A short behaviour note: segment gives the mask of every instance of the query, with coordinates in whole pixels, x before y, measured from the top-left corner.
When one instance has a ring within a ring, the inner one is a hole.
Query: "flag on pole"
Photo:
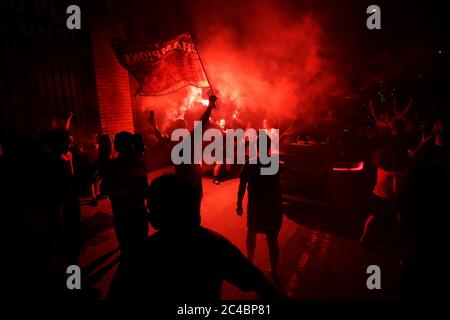
[[[188,33],[184,33],[168,41],[149,44],[141,44],[131,43],[119,38],[112,38],[112,47],[121,65],[132,74],[139,84],[138,94],[142,95],[151,96],[168,94],[176,91],[185,86],[193,86],[201,88],[210,87],[201,62],[198,53],[190,35]]]

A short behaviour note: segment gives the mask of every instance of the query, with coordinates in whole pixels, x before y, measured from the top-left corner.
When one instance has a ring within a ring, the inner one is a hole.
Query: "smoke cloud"
[[[342,94],[344,88],[338,87],[338,81],[332,62],[325,57],[324,33],[314,11],[307,8],[301,10],[282,5],[274,1],[267,0],[250,3],[239,1],[194,1],[188,7],[193,36],[197,41],[197,47],[202,59],[211,85],[219,99],[218,104],[220,117],[228,116],[236,109],[244,113],[276,120],[284,120],[310,116],[325,108],[328,97]],[[171,118],[182,117],[183,110],[191,108],[194,104],[186,105],[187,95],[192,94],[192,90],[187,89],[169,96],[141,98],[143,108],[157,109],[163,105],[166,115]]]

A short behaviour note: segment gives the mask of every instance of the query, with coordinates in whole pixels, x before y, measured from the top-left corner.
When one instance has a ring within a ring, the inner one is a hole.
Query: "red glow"
[[[356,163],[349,167],[341,168],[342,167],[334,168],[333,167],[333,171],[360,171],[364,169],[364,162],[362,161],[357,163]]]
[[[313,118],[327,105],[327,96],[340,96],[345,90],[339,85],[344,82],[338,79],[333,65],[327,55],[328,49],[322,28],[314,13],[306,11],[293,17],[290,13],[275,6],[269,1],[258,2],[258,4],[239,4],[243,7],[235,14],[232,22],[211,2],[209,11],[212,15],[203,15],[204,10],[192,10],[194,24],[193,33],[198,39],[197,48],[202,58],[205,69],[215,93],[218,97],[218,109],[211,115],[215,120],[232,117],[233,111],[238,111],[244,121],[249,115],[276,120],[306,119]],[[198,97],[196,92],[187,89],[170,95],[158,97],[139,97],[141,110],[155,110],[157,114],[165,114],[165,119],[184,118],[184,112],[192,108],[192,97]]]
[[[292,23],[285,23],[284,12],[279,12],[268,3],[251,9],[252,14],[244,13],[241,22],[244,28],[238,32],[231,26],[223,24],[214,27],[213,32],[209,28],[199,34],[203,39],[199,46],[211,82],[218,92],[220,101],[239,109],[248,109],[255,113],[272,119],[277,118],[292,119],[298,117],[300,112],[304,117],[321,108],[325,101],[321,100],[326,94],[335,91],[337,82],[327,61],[319,54],[323,49],[323,37],[320,25],[312,14],[305,14]]]

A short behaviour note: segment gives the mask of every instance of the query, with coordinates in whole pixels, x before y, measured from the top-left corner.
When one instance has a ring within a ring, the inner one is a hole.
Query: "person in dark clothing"
[[[217,185],[220,185],[221,181],[220,176],[223,170],[224,171],[225,171],[227,175],[231,170],[231,163],[227,163],[228,157],[229,156],[227,152],[230,152],[228,151],[224,143],[224,145],[221,152],[222,152],[222,161],[216,161],[213,171],[213,183]],[[223,141],[226,141],[227,124],[225,120],[226,119],[222,119],[217,122],[216,127],[222,134],[223,138]],[[224,180],[227,178],[222,179]]]
[[[194,186],[202,198],[203,194],[202,177],[201,175],[202,171],[201,164],[194,164],[194,143],[202,143],[200,142],[194,141],[194,134],[192,130],[190,133],[192,150],[191,155],[192,155],[191,164],[183,164],[175,165],[175,172],[179,175],[192,182]],[[209,103],[207,108],[202,115],[200,119],[202,127],[202,134],[207,127],[212,111],[216,106],[217,97],[212,95],[209,98]]]
[[[150,185],[149,198],[150,222],[158,231],[146,240],[142,250],[131,259],[120,264],[109,291],[109,299],[116,301],[122,301],[126,300],[139,301],[189,301],[196,302],[219,301],[223,279],[227,280],[244,291],[255,290],[262,298],[271,298],[282,297],[277,289],[271,285],[260,271],[243,256],[239,249],[222,236],[201,226],[200,209],[200,196],[191,182],[177,175],[171,174],[156,178]]]
[[[440,298],[442,289],[446,288],[445,281],[447,271],[446,257],[445,253],[448,248],[445,238],[448,226],[446,219],[450,210],[450,165],[449,120],[439,120],[434,124],[432,137],[424,141],[414,154],[400,182],[397,200],[397,206],[400,213],[401,222],[405,231],[405,254],[402,265],[401,290],[402,297],[407,299]]]
[[[272,175],[261,175],[261,169],[264,165],[260,162],[258,157],[257,163],[252,164],[247,161],[243,167],[240,176],[240,182],[238,191],[237,208],[236,210],[238,215],[242,216],[243,212],[242,203],[246,189],[248,189],[247,220],[247,238],[246,240],[248,257],[252,262],[256,244],[256,237],[258,233],[265,234],[268,246],[271,268],[271,275],[276,281],[277,277],[277,270],[279,259],[278,234],[281,228],[282,222],[282,207],[279,177],[279,173]],[[264,131],[268,143],[267,152],[270,152],[270,139]],[[257,142],[259,148],[259,141],[261,137],[259,137]]]
[[[94,135],[88,142],[72,151],[73,157],[74,170],[79,186],[79,193],[89,198],[89,205],[97,207],[100,193],[100,176],[99,172],[98,149],[97,139]]]
[[[115,149],[119,154],[117,158],[112,160],[107,172],[105,174],[105,181],[112,207],[113,219],[117,239],[123,256],[138,247],[148,237],[148,213],[146,205],[146,198],[148,190],[148,185],[146,168],[144,162],[140,159],[144,151],[144,147],[142,141],[142,137],[125,131],[119,133],[115,136],[114,143]]]
[[[81,246],[80,233],[80,210],[78,202],[78,194],[75,182],[71,160],[67,155],[72,147],[72,139],[68,131],[64,129],[56,129],[50,133],[46,142],[50,152],[47,153],[47,157],[44,161],[44,166],[42,172],[43,175],[38,179],[42,185],[44,193],[43,197],[47,199],[48,211],[50,213],[50,221],[51,229],[55,234],[55,239],[61,239],[63,256],[62,260],[69,265],[72,264],[78,264],[78,258]]]
[[[2,162],[0,183],[3,197],[2,201],[3,205],[2,212],[4,219],[4,238],[9,244],[4,246],[3,255],[8,258],[4,271],[6,276],[3,282],[3,288],[9,298],[22,300],[33,299],[63,299],[65,283],[61,270],[67,265],[63,255],[62,230],[62,213],[64,213],[61,198],[54,193],[55,189],[62,192],[64,185],[55,186],[54,169],[48,163],[50,156],[50,149],[43,154],[39,150],[37,141],[23,137],[15,136],[6,140]],[[52,154],[52,160],[56,157]]]
[[[191,153],[191,163],[183,163],[175,165],[175,170],[176,174],[181,176],[190,181],[198,192],[201,198],[203,196],[202,173],[202,169],[201,164],[194,163],[194,143],[201,143],[201,141],[199,142],[194,141],[194,134],[193,130],[188,134],[191,138],[191,144],[192,148]],[[209,121],[212,111],[216,106],[217,97],[212,95],[209,98],[209,103],[207,108],[201,116],[200,120],[202,127],[202,135],[208,126]],[[160,142],[170,143],[170,140],[163,136],[158,128],[156,121],[153,114],[150,120],[150,125],[153,131],[158,138]],[[178,119],[174,124],[174,130],[179,129],[187,129],[187,125],[185,119]]]
[[[97,141],[99,146],[98,149],[98,160],[100,179],[100,198],[104,197],[108,194],[107,185],[105,182],[105,173],[107,173],[112,160],[113,145],[111,137],[109,134],[103,134],[99,136]]]

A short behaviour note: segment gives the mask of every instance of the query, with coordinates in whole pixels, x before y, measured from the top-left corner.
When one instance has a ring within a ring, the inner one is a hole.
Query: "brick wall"
[[[129,76],[127,71],[120,66],[111,47],[111,37],[116,36],[123,37],[124,33],[122,22],[118,17],[111,13],[103,12],[95,12],[95,19],[90,19],[90,25],[92,48],[95,67],[96,82],[101,126],[102,133],[108,133],[113,135],[124,130],[134,132],[133,117],[130,88]]]

